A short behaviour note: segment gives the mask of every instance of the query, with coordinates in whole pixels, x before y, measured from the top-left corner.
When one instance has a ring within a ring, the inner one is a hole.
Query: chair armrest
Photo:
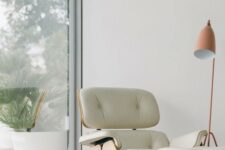
[[[90,133],[86,135],[81,136],[79,140],[79,143],[83,145],[91,146],[100,144],[100,145],[110,140],[113,140],[116,146],[117,147],[121,147],[121,143],[119,141],[116,137],[115,133],[110,131],[95,131],[97,132]]]
[[[181,148],[192,148],[198,146],[200,146],[204,137],[207,135],[207,131],[205,130],[201,130],[199,131],[193,132],[174,139],[170,142],[170,147]]]

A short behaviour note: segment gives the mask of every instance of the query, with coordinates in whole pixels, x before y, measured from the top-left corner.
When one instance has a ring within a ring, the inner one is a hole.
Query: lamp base
[[[207,134],[202,145],[204,146],[208,146],[209,148],[210,144],[210,138],[212,137],[213,140],[216,147],[218,146],[215,136],[213,133],[214,132],[209,131],[211,132],[207,132],[209,133]],[[206,145],[206,143],[207,143],[207,144]]]

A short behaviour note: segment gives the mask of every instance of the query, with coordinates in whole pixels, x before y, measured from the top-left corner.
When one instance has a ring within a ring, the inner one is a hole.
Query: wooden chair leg
[[[109,141],[103,144],[102,149],[103,150],[120,150],[118,149],[117,148],[115,144],[112,140]]]
[[[94,146],[89,147],[89,150],[102,150],[102,146],[98,145]]]

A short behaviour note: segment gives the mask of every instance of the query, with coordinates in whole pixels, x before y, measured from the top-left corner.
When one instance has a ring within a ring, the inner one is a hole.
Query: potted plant
[[[26,88],[1,88],[0,91],[0,127],[1,131],[0,138],[0,146],[1,148],[10,149],[13,147],[11,138],[10,133],[10,132],[15,131],[28,131],[30,132],[31,130],[35,125],[42,103],[43,103],[46,92],[42,92],[37,88],[33,87],[30,87]]]
[[[41,108],[46,96],[46,92],[34,87],[30,87],[26,88],[18,88],[0,89],[0,121],[6,125],[15,132],[11,132],[13,147],[5,147],[9,149],[20,150],[49,150],[62,150],[66,149],[67,145],[67,131],[45,132],[31,132],[35,125],[37,121]]]

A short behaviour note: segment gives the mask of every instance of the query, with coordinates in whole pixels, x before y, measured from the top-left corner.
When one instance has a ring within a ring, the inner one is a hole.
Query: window
[[[0,81],[0,88],[2,89],[35,87],[36,88],[47,90],[45,101],[41,109],[41,112],[35,127],[31,130],[36,131],[58,131],[67,129],[68,103],[68,77],[69,79],[68,71],[69,61],[68,30],[69,25],[68,12],[68,0],[0,0]],[[2,111],[2,106],[7,104],[0,104],[0,111]]]

